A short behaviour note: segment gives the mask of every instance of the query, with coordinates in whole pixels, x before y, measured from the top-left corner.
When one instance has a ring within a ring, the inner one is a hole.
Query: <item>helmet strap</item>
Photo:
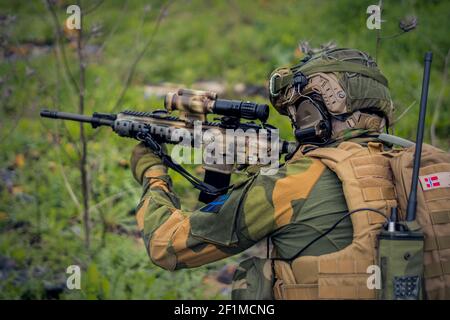
[[[386,124],[385,118],[373,114],[363,113],[359,111],[356,111],[344,119],[340,119],[334,116],[331,121],[332,127],[332,137],[335,137],[341,132],[348,129],[366,129],[371,130],[382,131]]]

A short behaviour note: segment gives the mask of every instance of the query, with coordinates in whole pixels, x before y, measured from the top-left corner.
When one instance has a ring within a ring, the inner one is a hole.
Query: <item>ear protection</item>
[[[316,94],[311,94],[313,95],[304,96],[299,101],[296,107],[295,114],[291,118],[293,121],[295,138],[302,144],[323,144],[329,141],[332,133],[331,117],[326,108],[320,96]]]

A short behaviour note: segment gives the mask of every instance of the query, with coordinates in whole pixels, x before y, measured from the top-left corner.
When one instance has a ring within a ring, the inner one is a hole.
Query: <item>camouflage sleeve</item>
[[[325,167],[319,161],[303,158],[280,168],[275,175],[267,176],[257,174],[238,184],[228,193],[196,211],[190,212],[181,210],[178,197],[173,193],[170,178],[167,174],[166,168],[160,165],[151,166],[143,175],[144,192],[136,212],[138,227],[142,233],[149,256],[154,263],[168,270],[195,267],[225,258],[245,250],[277,229],[289,223],[293,217],[292,202],[306,198]]]

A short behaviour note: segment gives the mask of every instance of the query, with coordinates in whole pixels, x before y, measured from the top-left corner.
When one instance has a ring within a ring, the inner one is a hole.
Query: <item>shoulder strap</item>
[[[307,153],[307,156],[322,159],[330,160],[334,162],[340,162],[344,160],[351,155],[351,153],[347,151],[337,148],[318,148],[316,149],[311,151]]]
[[[356,152],[360,151],[363,147],[356,143],[347,141],[346,142],[342,142],[339,146],[335,147],[317,148],[307,153],[307,156],[313,157],[321,159],[330,160],[337,163],[342,161],[346,159],[352,155]]]

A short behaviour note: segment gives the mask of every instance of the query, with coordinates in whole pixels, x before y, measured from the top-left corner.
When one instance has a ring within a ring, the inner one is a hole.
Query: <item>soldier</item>
[[[272,255],[275,260],[252,258],[241,263],[234,276],[232,299],[274,299],[361,298],[373,298],[372,294],[363,288],[367,276],[358,278],[373,261],[372,243],[365,240],[349,249],[357,234],[372,235],[371,221],[362,227],[345,214],[350,210],[341,180],[319,152],[324,147],[337,147],[350,140],[363,150],[384,148],[376,138],[388,125],[393,110],[387,82],[372,58],[363,52],[351,49],[331,49],[302,60],[300,64],[291,68],[279,68],[272,73],[270,80],[270,99],[276,110],[290,118],[299,147],[286,161],[274,175],[251,174],[246,180],[234,186],[231,191],[202,208],[192,212],[181,211],[180,200],[173,191],[171,180],[160,159],[141,143],[133,150],[131,166],[134,177],[143,186],[144,192],[137,209],[137,222],[150,257],[155,264],[167,270],[197,267],[242,252],[264,238],[270,237],[274,248]],[[368,217],[378,229],[384,221],[375,214]],[[332,284],[335,273],[345,274],[340,281]],[[338,220],[343,220],[330,232],[325,234]],[[388,194],[379,201],[391,201]],[[325,262],[320,257],[336,257]],[[369,198],[378,196],[368,193]],[[344,251],[344,255],[334,256]]]

